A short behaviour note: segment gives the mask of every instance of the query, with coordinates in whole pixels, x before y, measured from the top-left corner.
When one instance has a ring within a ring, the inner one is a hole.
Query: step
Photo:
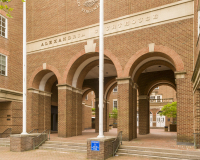
[[[146,151],[159,152],[163,152],[164,149],[165,153],[169,153],[184,154],[192,154],[199,155],[200,157],[200,151],[191,151],[183,150],[171,149],[155,148],[151,147],[153,148],[146,147],[132,146],[125,146],[121,145],[120,148],[121,149],[133,150]]]
[[[39,147],[39,149],[48,150],[54,150],[62,152],[82,152],[86,153],[87,151],[87,144],[85,143],[79,143],[67,142],[51,141],[46,141],[43,145]]]
[[[50,144],[63,145],[77,146],[87,146],[87,144],[85,143],[78,143],[70,142],[66,142],[52,141],[46,141],[45,144]]]
[[[44,144],[41,146],[45,147],[58,148],[65,148],[78,149],[87,149],[87,147],[85,146],[76,146],[62,145],[54,145]]]
[[[136,155],[134,154],[143,155],[152,156],[165,157],[172,158],[187,159],[199,159],[199,155],[187,154],[182,154],[172,153],[168,153],[164,150],[161,152],[144,151],[138,150],[133,150],[119,149],[118,152],[118,154],[122,154],[121,153],[129,155],[129,154],[132,155],[130,154]]]
[[[161,160],[179,160],[181,159],[179,158],[173,158],[165,157],[155,156],[147,155],[133,154],[119,153],[120,154],[117,153],[118,156],[129,156],[138,157],[149,158]],[[185,159],[186,158],[182,159],[180,160],[188,160],[190,159]],[[195,160],[199,160],[199,158],[197,159],[193,159]]]

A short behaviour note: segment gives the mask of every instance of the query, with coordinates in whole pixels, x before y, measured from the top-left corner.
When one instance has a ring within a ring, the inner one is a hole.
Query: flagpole
[[[104,0],[100,0],[100,28],[99,41],[100,45],[99,46],[100,50],[99,55],[99,133],[98,138],[102,138],[104,137],[103,130],[103,109],[104,103],[103,99],[104,85]]]
[[[20,134],[27,134],[26,127],[26,110],[27,112],[26,103],[26,98],[27,86],[26,88],[27,83],[25,82],[27,82],[26,77],[27,79],[26,75],[27,69],[27,59],[26,55],[27,57],[26,50],[26,2],[23,2],[23,132]]]

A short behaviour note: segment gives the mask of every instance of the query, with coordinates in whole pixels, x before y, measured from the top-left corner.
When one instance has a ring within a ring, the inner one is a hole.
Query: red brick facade
[[[137,100],[139,100],[139,134],[148,134],[150,129],[149,123],[149,117],[150,107],[149,98],[151,93],[156,86],[163,85],[167,85],[175,89],[177,94],[178,111],[177,122],[177,142],[193,142],[193,126],[194,122],[193,107],[193,89],[191,80],[198,48],[195,46],[198,37],[195,35],[197,31],[197,0],[193,1],[167,0],[162,1],[158,0],[143,1],[139,0],[133,1],[128,0],[124,1],[105,1],[105,52],[105,65],[105,69],[104,90],[105,94],[104,98],[104,131],[108,131],[109,119],[109,111],[111,107],[109,100],[109,96],[115,86],[119,86],[117,95],[119,112],[118,117],[118,132],[123,130],[123,140],[131,140],[137,137]],[[27,47],[28,72],[27,70],[28,86],[27,118],[28,132],[32,129],[38,129],[41,131],[45,129],[50,129],[52,121],[50,108],[55,105],[58,109],[58,136],[65,137],[76,136],[82,134],[82,130],[89,127],[90,122],[85,120],[86,113],[90,116],[89,106],[87,109],[82,102],[87,91],[92,90],[95,95],[95,128],[97,133],[99,129],[99,111],[98,106],[99,90],[97,73],[93,69],[98,68],[98,54],[99,50],[98,29],[99,14],[98,3],[93,6],[91,13],[86,13],[82,0],[80,7],[77,1],[61,0],[58,3],[52,0],[48,1],[44,0],[27,2],[27,27],[28,31],[27,40],[28,40]],[[0,87],[20,91],[23,89],[17,84],[22,84],[21,72],[9,80],[1,79]],[[19,61],[20,56],[15,57],[10,56],[16,51],[6,47],[11,45],[3,39],[3,46],[0,45],[0,52],[5,50],[5,54],[9,54],[9,58],[13,57],[13,61]],[[20,36],[10,43],[19,43],[21,39],[17,40]],[[20,47],[11,47],[20,53]],[[13,34],[21,33],[13,29]],[[19,68],[13,67],[12,73]],[[13,85],[7,87],[11,80]],[[42,9],[36,6],[43,6]]]

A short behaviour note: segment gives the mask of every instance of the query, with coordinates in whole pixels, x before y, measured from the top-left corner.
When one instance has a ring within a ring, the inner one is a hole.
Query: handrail
[[[48,129],[44,131],[36,137],[33,138],[33,150],[35,150],[37,148],[47,140],[50,140],[50,131],[52,131]],[[44,134],[47,132],[48,132],[48,134]]]
[[[8,138],[11,134],[12,132],[12,128],[8,128],[2,133],[0,134],[2,135],[7,134],[9,135],[4,138]],[[5,133],[8,131],[9,132],[10,130],[10,133]],[[3,138],[2,136],[1,138]]]
[[[37,134],[38,133],[38,129],[34,129],[32,130],[27,134],[29,134],[33,132],[33,131],[37,130]]]
[[[121,130],[118,134],[117,138],[113,141],[112,140],[113,146],[113,157],[114,157],[121,143],[122,146],[122,132]]]

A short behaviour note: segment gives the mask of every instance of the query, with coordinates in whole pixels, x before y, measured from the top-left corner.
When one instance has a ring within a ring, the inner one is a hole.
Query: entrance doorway
[[[51,130],[54,131],[58,131],[58,106],[51,106]]]

